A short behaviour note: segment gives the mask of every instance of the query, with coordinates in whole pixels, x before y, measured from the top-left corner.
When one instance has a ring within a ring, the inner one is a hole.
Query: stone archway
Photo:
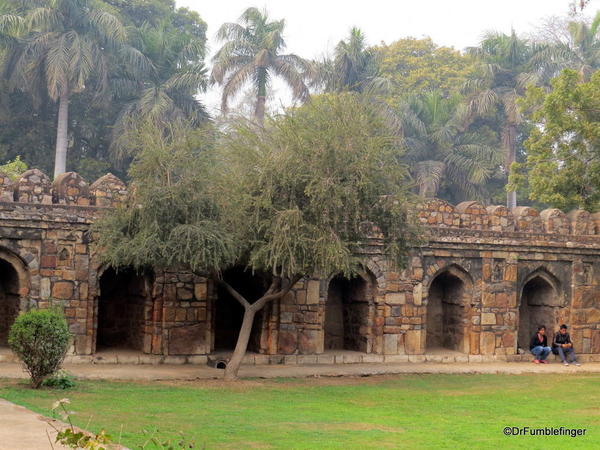
[[[151,296],[145,275],[128,268],[116,270],[108,267],[100,276],[97,320],[96,351],[109,349],[114,350],[129,350],[144,351],[145,347],[146,321],[147,313],[151,308]]]
[[[324,334],[324,350],[350,350],[364,352],[371,352],[371,337],[370,333],[374,300],[374,288],[375,284],[373,275],[366,273],[349,279],[340,275],[334,277],[330,280],[325,307]]]
[[[529,348],[529,343],[531,338],[537,330],[538,325],[545,325],[549,344],[553,334],[558,328],[560,319],[559,315],[561,307],[564,307],[560,294],[559,282],[550,274],[543,270],[539,270],[527,277],[521,289],[520,295],[519,312],[518,341],[518,347],[527,351]]]
[[[443,270],[434,277],[429,286],[427,298],[426,327],[426,351],[438,350],[440,349],[457,351],[468,353],[469,347],[469,318],[470,298],[472,290],[472,283],[468,274],[458,267],[452,266]]]
[[[28,291],[28,272],[26,266],[20,258],[8,250],[0,249],[0,346],[7,346],[8,342],[8,335],[10,328],[22,309],[22,297],[26,295]]]
[[[19,280],[17,272],[13,266],[4,259],[0,259],[0,346],[6,346],[8,343],[8,335],[10,328],[20,311]]]

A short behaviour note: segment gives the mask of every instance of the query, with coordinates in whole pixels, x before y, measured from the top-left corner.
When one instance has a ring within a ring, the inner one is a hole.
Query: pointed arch
[[[467,271],[457,264],[451,264],[440,269],[433,274],[427,283],[426,316],[425,326],[426,336],[425,344],[428,352],[440,348],[468,353],[469,347],[470,308],[473,296],[473,279]]]
[[[518,293],[518,339],[517,346],[528,351],[529,340],[536,331],[538,326],[545,325],[547,333],[550,338],[558,325],[565,302],[560,280],[544,266],[540,266],[531,272],[520,282]]]
[[[353,277],[348,278],[340,274],[332,276],[328,281],[327,297],[325,303],[324,326],[324,350],[351,350],[369,353],[373,351],[373,338],[372,327],[375,311],[375,298],[377,290],[377,279],[375,275],[367,266]]]
[[[7,343],[9,329],[16,318],[25,307],[30,285],[29,273],[27,265],[23,259],[16,253],[4,247],[0,247],[0,345],[6,345]]]

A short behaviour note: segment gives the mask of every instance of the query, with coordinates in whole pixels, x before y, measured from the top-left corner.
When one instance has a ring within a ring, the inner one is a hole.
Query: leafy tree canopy
[[[183,127],[173,127],[168,135],[151,125],[137,131],[130,141],[140,148],[130,172],[135,188],[128,206],[113,211],[95,225],[104,262],[116,267],[128,265],[136,267],[186,267],[197,273],[213,274],[245,308],[244,321],[233,357],[225,375],[235,377],[247,345],[254,315],[268,302],[280,298],[302,277],[315,275],[326,276],[340,272],[350,274],[359,270],[369,221],[376,224],[382,233],[383,249],[393,263],[402,264],[416,232],[409,219],[410,183],[407,168],[399,162],[398,142],[372,103],[357,94],[323,95],[301,107],[269,120],[264,127],[245,121],[236,123],[227,135],[215,137],[213,132],[191,132]],[[221,271],[235,265],[245,266],[252,270],[270,274],[272,283],[263,296],[251,304],[223,280],[219,280]]]
[[[401,97],[418,91],[429,90],[439,90],[446,96],[461,89],[469,75],[475,71],[475,62],[472,57],[463,54],[452,48],[437,45],[429,38],[420,39],[410,38],[404,38],[396,41],[388,45],[384,44],[374,48],[379,56],[380,76],[388,79],[393,82],[391,97],[392,103],[396,103]]]
[[[548,94],[541,88],[530,87],[522,106],[531,112],[531,119],[537,126],[532,129],[525,145],[528,152],[526,163],[512,165],[511,186],[523,186],[528,182],[531,200],[537,200],[561,209],[582,208],[592,211],[600,210],[600,72],[596,72],[587,83],[579,83],[580,77],[577,71],[565,70],[561,75],[552,81],[552,91]]]

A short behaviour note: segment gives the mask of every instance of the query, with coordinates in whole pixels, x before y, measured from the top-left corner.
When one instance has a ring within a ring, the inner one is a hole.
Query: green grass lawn
[[[390,377],[284,380],[247,380],[234,384],[212,381],[181,383],[79,382],[77,388],[69,391],[31,390],[22,383],[7,381],[0,383],[0,396],[51,417],[51,404],[58,398],[70,398],[76,424],[94,431],[105,429],[125,445],[133,449],[143,441],[141,429],[157,427],[164,436],[181,432],[195,441],[198,448],[302,448],[482,448],[499,447],[522,448],[600,448],[600,377],[596,375],[566,375],[410,375]],[[502,432],[505,426],[560,426],[588,429],[584,437],[505,437]]]

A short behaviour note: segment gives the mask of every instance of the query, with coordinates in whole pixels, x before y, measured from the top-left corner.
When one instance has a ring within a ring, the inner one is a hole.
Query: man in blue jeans
[[[548,364],[548,362],[546,359],[551,352],[551,348],[547,344],[546,329],[544,325],[539,325],[536,334],[532,338],[530,344],[530,350],[535,358],[533,362],[537,364],[542,363]]]
[[[581,365],[577,361],[572,342],[569,334],[567,331],[567,325],[563,323],[560,327],[559,332],[557,332],[553,340],[553,347],[554,353],[559,355],[564,365],[567,366],[569,365],[568,358],[570,354],[572,360],[571,363],[577,366]]]

